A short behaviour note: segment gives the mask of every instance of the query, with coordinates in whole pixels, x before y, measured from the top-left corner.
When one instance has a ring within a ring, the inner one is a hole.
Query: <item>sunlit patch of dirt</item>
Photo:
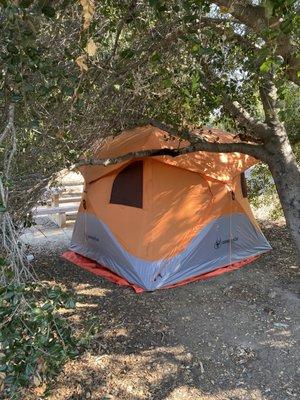
[[[297,376],[297,362],[300,356],[296,341],[299,334],[299,298],[297,294],[297,277],[298,271],[294,249],[287,231],[281,226],[272,224],[264,231],[274,249],[255,262],[239,270],[205,281],[196,282],[177,288],[136,295],[131,289],[117,286],[60,259],[58,253],[47,256],[44,249],[36,259],[37,272],[42,278],[62,285],[78,293],[78,308],[65,314],[73,325],[74,335],[86,335],[86,350],[75,360],[69,361],[53,384],[49,400],[218,400],[291,400],[300,398]],[[24,400],[38,398],[24,396]]]

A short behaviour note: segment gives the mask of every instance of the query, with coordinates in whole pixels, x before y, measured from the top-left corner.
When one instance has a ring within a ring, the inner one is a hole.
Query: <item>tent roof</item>
[[[183,140],[153,125],[148,125],[134,128],[123,132],[115,137],[108,137],[95,144],[94,157],[103,159],[108,158],[113,158],[141,150],[174,149],[186,147],[190,144],[188,140]],[[169,156],[156,156],[155,160],[177,167],[189,170],[200,174],[209,178],[221,181],[228,182],[235,176],[257,163],[257,160],[251,156],[239,153],[213,153],[202,151],[186,154],[174,158]],[[87,183],[93,181],[131,162],[127,160],[114,165],[105,166],[101,165],[86,165],[79,168]],[[205,128],[194,130],[191,134],[203,136],[207,141],[223,143],[228,143],[239,142],[238,138],[231,134],[218,129]]]

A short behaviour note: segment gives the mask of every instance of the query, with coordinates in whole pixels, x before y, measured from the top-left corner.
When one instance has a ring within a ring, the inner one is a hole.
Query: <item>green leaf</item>
[[[259,70],[260,68],[260,72],[265,73],[269,72],[273,64],[273,61],[271,60],[267,60],[261,64]]]
[[[265,15],[268,19],[272,17],[274,8],[273,1],[271,0],[264,0]]]
[[[161,0],[149,0],[149,5],[153,7],[157,7],[159,5],[160,1]]]
[[[156,62],[160,61],[161,57],[159,53],[155,51],[156,52],[153,52],[151,56],[151,60],[152,62]]]
[[[198,17],[197,15],[193,14],[188,14],[190,15],[185,15],[183,19],[185,22],[191,22],[195,21]]]
[[[20,94],[16,93],[15,92],[12,96],[13,103],[14,102],[19,102],[22,98],[22,96]]]
[[[198,53],[200,50],[202,46],[201,45],[196,43],[196,45],[195,43],[192,47],[192,53]]]
[[[169,78],[168,78],[164,80],[163,83],[165,88],[168,88],[172,86],[172,80]]]
[[[2,266],[6,264],[6,260],[4,258],[0,257],[0,266]]]
[[[287,19],[280,24],[280,29],[284,34],[288,34],[292,31],[293,27],[293,23],[292,22],[289,18]]]
[[[46,6],[43,6],[41,10],[44,15],[50,18],[56,17],[55,16],[55,9],[52,7],[48,5],[44,5]]]
[[[199,82],[198,77],[194,75],[192,78],[192,91],[194,91],[198,89],[199,87]]]
[[[161,12],[163,12],[167,10],[167,7],[163,0],[149,0],[149,5],[154,8],[160,13]]]
[[[76,307],[76,303],[74,299],[70,298],[65,305],[66,308],[70,309],[74,309]]]
[[[134,51],[128,48],[129,49],[126,49],[122,51],[121,52],[120,54],[122,58],[127,59],[129,59],[133,57],[134,53]]]
[[[27,8],[32,4],[34,0],[21,0],[19,4],[22,8]]]
[[[63,90],[66,95],[71,96],[74,94],[74,90],[73,87],[64,87]]]

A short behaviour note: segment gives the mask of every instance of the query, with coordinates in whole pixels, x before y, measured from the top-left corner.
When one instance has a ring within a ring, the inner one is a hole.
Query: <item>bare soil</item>
[[[177,288],[136,295],[130,288],[120,287],[106,281],[59,258],[59,254],[64,248],[48,249],[46,244],[35,259],[36,269],[42,279],[64,285],[79,295],[78,308],[68,316],[74,325],[74,332],[91,332],[92,336],[86,351],[75,360],[69,361],[54,383],[50,400],[77,400],[81,399],[104,400],[228,400],[284,400],[300,398],[299,381],[299,347],[296,342],[300,335],[299,300],[297,293],[297,278],[299,271],[296,265],[296,255],[289,236],[284,226],[274,224],[265,228],[265,233],[273,247],[273,251],[261,257],[258,261],[239,270],[205,281],[201,281]]]

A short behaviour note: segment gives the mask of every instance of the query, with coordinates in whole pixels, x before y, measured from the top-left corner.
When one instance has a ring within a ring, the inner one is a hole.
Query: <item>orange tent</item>
[[[76,222],[70,248],[72,252],[96,261],[131,284],[146,290],[153,290],[184,282],[231,265],[240,265],[271,248],[253,217],[244,189],[244,171],[258,161],[252,157],[238,153],[212,153],[200,151],[176,157],[164,156],[150,157],[128,160],[110,166],[96,165],[86,165],[80,168],[85,180],[85,189]],[[189,142],[175,137],[153,125],[148,125],[126,131],[114,138],[110,137],[95,150],[94,158],[114,158],[136,151],[168,148],[173,149],[188,147]],[[235,142],[233,135],[214,129],[206,129],[200,133],[209,141],[228,142]],[[69,253],[65,256],[75,262],[74,254]]]

